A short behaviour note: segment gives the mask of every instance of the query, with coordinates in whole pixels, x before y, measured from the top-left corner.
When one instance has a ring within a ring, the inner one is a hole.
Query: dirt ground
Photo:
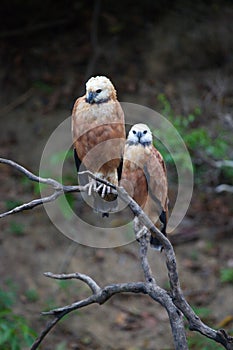
[[[125,46],[120,50],[117,42],[106,43],[106,48],[113,49],[114,55],[111,69],[107,64],[109,57],[98,63],[91,74],[110,74],[119,92],[121,101],[135,102],[156,108],[155,95],[163,91],[172,101],[174,110],[180,113],[187,113],[197,106],[201,106],[206,117],[198,121],[201,125],[209,124],[213,129],[220,126],[230,133],[229,123],[231,102],[222,104],[211,87],[227,81],[228,87],[225,98],[232,102],[232,70],[227,53],[231,44],[227,30],[233,11],[230,5],[217,14],[218,36],[224,19],[227,24],[224,28],[227,34],[216,39],[221,54],[225,53],[225,63],[221,66],[208,61],[208,50],[214,50],[214,35],[212,31],[208,34],[212,18],[201,19],[199,25],[179,42],[181,31],[189,26],[184,18],[181,24],[175,11],[161,21],[160,26],[147,28],[146,44],[151,43],[150,49],[143,50],[143,37],[138,38],[140,46],[131,50]],[[13,284],[17,294],[15,313],[24,316],[38,334],[47,322],[41,311],[71,303],[89,295],[89,290],[81,281],[59,283],[43,276],[43,272],[80,272],[91,276],[102,286],[116,282],[141,281],[143,277],[138,257],[138,243],[134,242],[115,248],[104,249],[85,246],[74,242],[59,232],[48,217],[43,207],[0,219],[0,272],[2,288],[6,289]],[[211,327],[218,328],[227,316],[233,316],[232,284],[222,282],[220,277],[221,269],[233,267],[232,245],[233,241],[232,197],[230,193],[216,194],[211,190],[205,192],[197,185],[187,214],[176,231],[184,234],[196,233],[195,239],[175,245],[180,281],[188,301],[195,309],[204,310],[201,316]],[[71,48],[69,53],[61,52],[56,58],[52,55],[41,79],[55,88],[52,93],[34,87],[30,91],[30,75],[33,71],[31,64],[27,77],[27,84],[14,89],[10,88],[16,77],[6,80],[6,90],[2,91],[2,102],[0,124],[0,157],[13,159],[38,174],[41,155],[48,138],[53,131],[70,113],[73,102],[83,89],[81,82],[85,75],[85,68],[76,78],[74,61],[68,59],[72,52]],[[102,306],[94,305],[74,313],[57,325],[41,345],[41,349],[52,350],[57,349],[156,350],[173,350],[172,338],[168,317],[164,309],[144,295],[117,295]],[[0,210],[5,212],[8,201],[28,201],[35,196],[33,184],[23,181],[23,176],[6,166],[0,165],[1,193]],[[157,281],[163,288],[169,288],[164,255],[149,250],[149,259]],[[16,52],[12,71],[22,78],[24,55]],[[27,49],[30,54],[41,55],[45,61],[56,47],[45,49],[45,45],[41,49],[43,53]],[[39,77],[43,69],[43,62],[34,69],[34,76]],[[82,66],[82,57],[89,56],[82,45],[78,64]],[[12,101],[26,91],[27,95],[15,106]],[[62,35],[58,47],[72,39],[67,35]],[[69,162],[66,169],[68,174],[73,174],[73,163]],[[172,37],[171,18],[176,28],[177,34]],[[66,75],[63,76],[61,61],[65,58]],[[207,49],[202,34],[203,27],[209,44]],[[231,321],[223,327],[232,332],[233,325]],[[163,36],[159,47],[156,43],[156,38]],[[127,59],[132,61],[127,75]],[[117,69],[122,69],[122,75],[116,74]],[[196,54],[200,56],[198,61],[193,60]],[[138,54],[138,60],[134,62],[134,54]],[[36,300],[29,296],[36,292]],[[3,68],[9,73],[9,65]],[[198,48],[191,49],[196,42]],[[57,68],[57,82],[54,72]],[[147,71],[143,68],[146,61]],[[175,52],[172,48],[180,48]]]

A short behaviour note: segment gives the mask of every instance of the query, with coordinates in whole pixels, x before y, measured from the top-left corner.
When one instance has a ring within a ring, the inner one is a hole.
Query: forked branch
[[[141,208],[128,194],[122,187],[117,187],[102,179],[97,178],[92,173],[86,172],[89,176],[106,185],[111,187],[113,192],[117,192],[119,197],[127,204],[133,213],[139,220],[160,241],[164,248],[170,285],[170,289],[169,293],[157,285],[147,258],[147,253],[148,243],[145,237],[141,237],[139,241],[141,265],[144,273],[145,282],[141,282],[116,284],[109,285],[101,288],[92,278],[86,275],[77,273],[57,275],[50,273],[44,274],[48,277],[58,279],[77,279],[82,281],[90,287],[92,294],[87,298],[73,303],[69,305],[45,312],[44,315],[51,315],[54,317],[45,328],[30,349],[35,350],[50,331],[64,316],[71,312],[84,307],[93,303],[102,304],[116,294],[123,293],[139,293],[146,294],[165,308],[168,314],[172,331],[175,349],[184,350],[188,349],[183,320],[183,314],[189,323],[189,328],[196,331],[213,340],[221,344],[228,350],[233,350],[233,337],[229,336],[223,329],[215,330],[205,325],[194,312],[186,300],[180,286],[175,254],[172,246],[170,242],[153,224]],[[9,165],[21,172],[30,180],[45,184],[51,187],[54,191],[50,196],[39,198],[23,204],[7,212],[0,214],[0,218],[28,209],[32,209],[36,206],[53,201],[65,193],[72,192],[87,192],[89,184],[82,186],[65,186],[53,179],[39,177],[29,171],[17,163],[7,159],[0,158],[0,163]]]

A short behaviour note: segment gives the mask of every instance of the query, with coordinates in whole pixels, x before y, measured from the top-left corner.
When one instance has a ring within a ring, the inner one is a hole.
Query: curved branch
[[[20,212],[25,210],[32,209],[37,206],[42,205],[40,204],[51,202],[55,200],[61,195],[64,193],[62,192],[61,194],[61,191],[57,190],[51,195],[46,197],[35,199],[31,201],[18,206],[6,212],[0,214],[0,218],[6,217],[6,216]]]
[[[46,336],[50,331],[63,317],[71,312],[89,305],[96,303],[100,305],[104,303],[114,295],[118,293],[128,292],[129,293],[142,293],[147,294],[146,284],[142,282],[136,282],[134,283],[128,283],[116,284],[107,286],[102,289],[98,287],[99,288],[98,292],[94,293],[87,298],[69,305],[42,313],[44,315],[53,315],[54,319],[50,321],[33,344],[30,349],[32,350],[36,350]],[[48,277],[54,278],[65,279],[70,278],[71,275],[75,275],[77,274],[63,275],[54,275],[51,273],[49,273]],[[88,276],[84,275],[84,279],[86,280],[88,285],[93,282],[98,286],[95,281],[94,281]]]
[[[0,163],[9,165],[11,166],[22,173],[31,180],[37,182],[45,184],[50,185],[54,188],[60,188],[61,186],[61,184],[55,180],[53,179],[48,178],[46,179],[38,176],[34,174],[19,164],[11,160],[3,158],[0,158]]]
[[[226,192],[233,193],[233,186],[231,185],[225,184],[221,184],[216,187],[215,188],[215,192],[218,193]]]
[[[169,316],[172,329],[175,335],[174,338],[175,349],[180,350],[188,350],[182,315],[174,305],[171,298],[167,292],[153,283],[143,282],[132,282],[109,285],[101,289],[95,281],[91,278],[89,276],[76,273],[72,274],[52,274],[51,272],[44,274],[48,277],[58,279],[65,279],[76,278],[82,280],[90,286],[94,284],[95,288],[90,288],[93,290],[93,294],[87,298],[66,306],[41,313],[44,315],[50,315],[54,316],[54,319],[48,323],[48,324],[34,343],[31,348],[31,350],[37,349],[39,345],[52,328],[66,315],[74,311],[94,303],[103,304],[113,296],[120,293],[139,293],[146,294],[166,308]]]
[[[187,319],[191,330],[197,331],[221,344],[228,350],[233,350],[233,337],[229,336],[225,331],[221,329],[217,331],[204,324],[194,312],[186,300],[181,289],[179,279],[175,254],[171,243],[153,224],[141,208],[128,194],[122,187],[115,186],[107,181],[98,178],[89,171],[85,172],[91,177],[104,184],[111,187],[113,192],[119,193],[118,195],[129,207],[133,213],[148,230],[156,236],[163,246],[166,258],[166,262],[171,290],[171,295],[157,285],[153,276],[147,257],[147,243],[145,238],[139,238],[141,263],[146,282],[127,283],[108,286],[101,289],[95,281],[88,276],[81,274],[55,275],[47,272],[46,276],[52,278],[65,279],[74,278],[79,279],[86,283],[91,289],[93,293],[89,298],[80,301],[64,307],[50,311],[43,314],[52,315],[56,316],[48,325],[34,344],[31,349],[36,349],[47,334],[63,316],[70,312],[93,303],[97,303],[102,304],[115,294],[126,292],[147,294],[162,305],[167,310],[173,332],[173,336],[176,349],[187,350],[187,344],[184,332],[182,313]],[[51,202],[65,193],[88,191],[89,185],[81,186],[65,186],[53,179],[47,178],[42,178],[32,173],[17,163],[7,159],[0,158],[0,163],[10,165],[25,175],[31,180],[51,186],[54,190],[53,194],[47,197],[43,197],[21,205],[7,212],[0,214],[0,218],[14,213],[33,208],[41,204]]]
[[[50,196],[42,197],[23,204],[16,207],[6,212],[0,214],[0,218],[6,217],[6,216],[20,212],[25,210],[32,209],[37,206],[47,203],[55,201],[57,198],[66,193],[75,192],[84,192],[88,190],[89,185],[81,186],[66,186],[53,179],[49,178],[43,178],[36,175],[17,163],[11,160],[3,158],[0,158],[0,163],[9,165],[19,171],[23,174],[30,180],[38,183],[45,184],[52,187],[55,191]]]
[[[89,286],[93,293],[98,293],[101,289],[100,287],[91,277],[84,274],[79,273],[63,274],[54,274],[50,272],[48,272],[44,273],[45,276],[50,278],[63,280],[70,279],[76,279],[80,280],[84,282]]]

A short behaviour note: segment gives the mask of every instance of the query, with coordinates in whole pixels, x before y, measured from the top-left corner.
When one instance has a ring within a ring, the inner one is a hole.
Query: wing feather
[[[167,173],[165,164],[161,154],[155,147],[151,147],[150,155],[146,163],[144,168],[145,172],[148,182],[148,187],[150,196],[160,203],[163,210],[166,211],[167,209],[168,184],[167,181]]]

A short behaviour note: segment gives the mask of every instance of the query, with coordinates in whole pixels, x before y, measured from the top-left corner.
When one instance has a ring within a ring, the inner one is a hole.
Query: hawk
[[[72,113],[72,129],[74,149],[74,154],[77,171],[81,170],[80,166],[82,163],[82,169],[86,169],[90,171],[100,178],[105,179],[115,185],[118,185],[118,168],[120,167],[123,156],[125,141],[125,135],[124,114],[120,104],[117,99],[116,91],[110,80],[104,76],[97,76],[89,79],[86,84],[86,91],[85,95],[77,99],[74,105]],[[102,184],[97,183],[92,179],[90,183],[89,192],[89,196],[93,191],[94,201],[94,210],[108,217],[108,212],[116,211],[117,205],[116,195],[113,195],[110,188]],[[87,182],[88,178],[83,181]]]
[[[168,191],[167,174],[165,164],[161,154],[153,145],[152,133],[146,124],[136,124],[130,129],[125,147],[122,173],[121,184],[131,196],[142,208],[147,215],[156,226],[161,229],[161,231],[166,237],[166,228],[168,217]],[[149,232],[139,221],[137,217],[134,218],[134,228],[138,237]],[[162,246],[156,237],[151,236],[150,241],[150,245],[157,250],[162,250]]]

